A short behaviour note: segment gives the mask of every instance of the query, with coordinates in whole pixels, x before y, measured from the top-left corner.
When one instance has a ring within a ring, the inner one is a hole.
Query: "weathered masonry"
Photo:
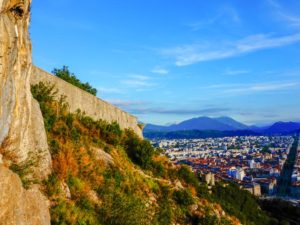
[[[59,95],[65,95],[70,108],[70,112],[74,112],[78,109],[84,112],[89,116],[95,119],[102,119],[111,122],[115,121],[119,123],[119,124],[122,129],[129,128],[133,130],[142,138],[142,129],[138,125],[138,121],[136,117],[129,114],[130,113],[125,112],[109,103],[98,98],[72,85],[67,82],[40,69],[36,67],[32,67],[31,84],[36,84],[40,82],[48,82],[55,85],[58,90]]]

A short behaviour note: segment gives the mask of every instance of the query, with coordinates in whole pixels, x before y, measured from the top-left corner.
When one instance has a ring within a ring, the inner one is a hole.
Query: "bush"
[[[55,88],[55,86],[48,83],[38,82],[40,83],[31,86],[31,92],[34,98],[38,101],[43,115],[45,127],[47,131],[49,131],[53,128],[54,124],[57,120],[57,114],[56,110],[52,107],[51,106],[55,100],[56,96],[58,92]]]
[[[182,165],[179,169],[177,173],[178,173],[178,177],[182,180],[187,184],[193,185],[193,186],[197,188],[199,186],[199,182],[196,176],[195,175],[188,166],[184,165]]]
[[[144,203],[138,198],[132,195],[124,194],[120,192],[116,191],[116,192],[111,193],[104,196],[103,204],[99,211],[99,217],[102,223],[108,225],[132,225],[151,224],[151,219],[150,221],[149,213],[145,207],[145,203]]]
[[[228,214],[233,215],[240,219],[243,224],[253,224],[262,225],[271,224],[270,219],[265,212],[260,209],[256,199],[248,191],[242,190],[235,184],[231,183],[225,186],[221,183],[217,183],[212,190],[212,199],[220,204],[222,207]]]
[[[74,74],[70,72],[67,66],[63,66],[63,67],[64,68],[60,69],[55,68],[52,72],[54,75],[77,87],[95,96],[96,96],[97,92],[97,89],[92,87],[89,83],[82,83]]]
[[[152,168],[153,175],[159,177],[165,177],[167,173],[166,172],[165,168],[161,162],[159,162],[153,161],[151,166]]]
[[[171,224],[172,220],[173,216],[174,218],[174,213],[172,209],[172,200],[171,202],[172,197],[169,189],[165,186],[161,186],[161,192],[162,192],[160,196],[161,196],[158,200],[159,208],[159,212],[156,216],[158,217],[156,219],[158,224],[164,225],[168,225]]]
[[[33,184],[34,184],[38,183],[38,179],[35,178],[33,174],[34,174],[34,170],[37,166],[39,161],[40,155],[34,155],[30,152],[27,160],[20,163],[14,163],[14,162],[10,165],[9,169],[18,175],[22,182],[24,188],[27,189]]]
[[[128,133],[127,131],[127,136],[124,142],[125,148],[126,151],[130,159],[136,164],[140,166],[140,167],[144,169],[148,169],[152,168],[152,157],[155,153],[154,149],[149,141],[140,139],[138,136],[131,131],[129,131]]]
[[[173,195],[173,199],[180,205],[184,207],[186,207],[194,203],[194,200],[192,196],[191,192],[185,189],[180,189],[182,190],[178,190],[174,191]]]

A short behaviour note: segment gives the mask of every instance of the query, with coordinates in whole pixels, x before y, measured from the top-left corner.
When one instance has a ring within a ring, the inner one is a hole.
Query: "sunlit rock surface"
[[[34,187],[29,190],[25,190],[22,186],[22,184],[19,177],[8,169],[1,165],[0,166],[0,225],[50,225],[50,216],[48,208],[48,202],[46,198],[41,194],[37,187]]]
[[[28,33],[28,29],[30,17],[30,0],[0,0],[0,165],[0,225],[50,225],[50,218],[47,200],[41,193],[38,186],[32,186],[29,190],[25,190],[18,175],[7,168],[12,163],[19,165],[24,165],[24,163],[36,158],[36,163],[30,176],[39,179],[45,178],[51,171],[51,157],[48,150],[47,141],[42,115],[38,103],[32,97],[30,90],[30,77],[32,65],[31,52],[31,45]]]
[[[32,65],[31,52],[31,46],[28,31],[30,16],[30,0],[0,0],[0,93],[0,137],[1,153],[4,159],[12,160],[17,163],[27,160],[30,154],[35,156],[38,151],[40,156],[40,163],[37,167],[36,175],[42,178],[50,173],[51,165],[51,157],[48,149],[45,131],[42,116],[38,105],[33,99],[30,90],[30,77]]]

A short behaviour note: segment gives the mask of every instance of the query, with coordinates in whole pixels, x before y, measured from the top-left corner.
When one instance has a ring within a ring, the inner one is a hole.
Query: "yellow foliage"
[[[67,148],[63,148],[58,154],[53,157],[53,168],[61,180],[65,180],[70,173],[72,176],[76,176],[78,173],[78,165],[73,152],[72,149]]]

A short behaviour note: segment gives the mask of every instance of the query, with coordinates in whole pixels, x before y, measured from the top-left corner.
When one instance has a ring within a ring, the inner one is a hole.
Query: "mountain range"
[[[242,134],[247,135],[251,134],[254,135],[262,135],[289,134],[294,133],[300,131],[300,122],[277,122],[268,126],[263,127],[255,126],[248,126],[229,117],[220,117],[216,118],[204,117],[198,117],[183,121],[179,123],[166,126],[157,125],[151,124],[146,124],[143,132],[145,137],[153,136],[158,137],[161,135],[168,136],[179,136],[184,134],[185,137],[190,135],[194,137],[196,135],[207,136],[207,134],[211,134],[219,136],[231,134],[236,135]]]

